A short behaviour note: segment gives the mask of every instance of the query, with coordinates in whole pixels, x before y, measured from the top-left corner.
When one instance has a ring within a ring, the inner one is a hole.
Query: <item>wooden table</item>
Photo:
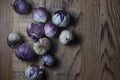
[[[76,39],[76,43],[69,45],[65,46],[60,44],[59,43],[57,39],[55,39],[56,49],[55,53],[54,53],[58,59],[60,64],[57,66],[51,69],[50,68],[46,68],[48,76],[48,80],[120,80],[120,0],[28,0],[32,5],[34,7],[38,7],[40,6],[45,7],[52,13],[56,11],[56,10],[63,9],[70,13],[70,14],[73,18],[74,22],[68,28],[71,30],[73,30],[77,38]],[[26,80],[25,76],[24,75],[24,71],[27,66],[33,63],[34,62],[22,62],[15,57],[14,53],[16,52],[7,46],[6,42],[6,38],[9,33],[13,31],[16,31],[21,33],[26,36],[25,28],[32,22],[31,13],[27,15],[23,15],[23,16],[16,14],[13,10],[11,6],[14,0],[0,0],[0,80]],[[32,42],[30,38],[25,38],[30,42]],[[36,62],[34,63],[40,65],[40,61]]]

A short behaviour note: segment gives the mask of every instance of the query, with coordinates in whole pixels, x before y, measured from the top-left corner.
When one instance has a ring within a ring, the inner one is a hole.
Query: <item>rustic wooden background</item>
[[[47,68],[48,79],[46,80],[120,80],[120,0],[28,0],[32,5],[33,7],[37,7],[41,6],[45,7],[52,13],[57,10],[62,9],[63,9],[69,12],[73,18],[74,22],[74,23],[70,25],[69,29],[73,30],[77,38],[76,37],[77,41],[74,44],[66,46],[60,45],[56,38],[55,42],[56,44],[56,50],[54,54],[55,54],[58,59],[60,64],[54,68],[52,69]],[[29,65],[33,63],[33,62],[30,63],[26,62],[22,62],[16,58],[14,54],[14,50],[13,50],[7,46],[6,42],[6,38],[9,33],[13,31],[17,31],[22,33],[23,35],[27,36],[25,32],[25,28],[32,22],[31,15],[31,14],[26,15],[22,16],[15,13],[12,8],[11,5],[12,4],[14,0],[0,0],[0,80],[26,80],[25,76],[24,75],[24,69]],[[25,38],[30,42],[32,42],[29,38]],[[40,61],[35,63],[41,65]]]

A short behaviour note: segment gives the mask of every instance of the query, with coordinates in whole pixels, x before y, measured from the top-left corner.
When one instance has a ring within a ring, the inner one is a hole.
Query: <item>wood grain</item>
[[[12,50],[9,48],[8,47],[6,43],[6,39],[8,34],[12,31],[12,17],[11,13],[12,15],[11,10],[12,10],[10,4],[11,6],[10,2],[11,4],[11,0],[6,0],[8,1],[1,0],[0,3],[0,80],[7,80],[11,79],[11,70],[12,72],[11,65],[11,60]]]
[[[73,19],[73,23],[67,28],[73,31],[76,37],[76,41],[74,44],[68,45],[65,46],[60,44],[57,39],[53,40],[53,43],[55,43],[56,50],[54,51],[53,51],[55,55],[58,59],[59,60],[59,64],[58,66],[51,69],[47,68],[46,68],[48,76],[48,80],[120,80],[120,27],[120,0],[28,0],[28,1],[33,7],[44,7],[48,9],[48,11],[52,13],[56,11],[56,10],[63,9],[70,13]],[[25,39],[30,43],[32,44],[34,42],[29,38],[28,38],[26,33],[25,30],[28,25],[32,22],[31,13],[27,15],[23,15],[23,16],[19,15],[14,12],[9,4],[12,4],[14,0],[1,0],[0,7],[0,22],[1,26],[0,33],[4,34],[0,36],[1,41],[0,42],[0,80],[27,80],[24,75],[24,71],[26,67],[35,62],[22,62],[15,57],[14,52],[14,51],[7,47],[6,42],[6,38],[8,34],[9,33],[13,31],[19,32],[26,37]],[[40,61],[36,62],[34,63],[37,64],[41,65]]]

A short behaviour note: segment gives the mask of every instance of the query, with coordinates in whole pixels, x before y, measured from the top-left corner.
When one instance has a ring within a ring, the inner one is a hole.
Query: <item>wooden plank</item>
[[[60,62],[59,66],[52,69],[46,68],[48,73],[48,80],[120,80],[120,49],[120,18],[120,0],[28,0],[32,5],[33,7],[37,7],[41,6],[46,8],[52,13],[56,11],[56,10],[63,9],[70,13],[70,14],[73,18],[74,23],[67,27],[71,30],[73,30],[76,36],[76,43],[66,46],[60,44],[56,38],[55,41],[53,41],[56,45],[56,49],[55,53],[54,53],[59,60]],[[23,34],[28,42],[33,43],[31,39],[27,37],[27,35],[25,31],[26,27],[32,22],[31,14],[25,15],[22,16],[17,14],[12,10],[10,6],[6,6],[3,4],[10,4],[15,0],[9,0],[4,1],[2,0],[0,4],[0,16],[3,19],[0,19],[1,28],[3,28],[0,32],[4,36],[0,36],[1,41],[0,42],[2,46],[1,48],[0,46],[0,72],[0,79],[3,80],[27,80],[24,75],[24,71],[27,66],[33,63],[34,62],[22,62],[15,57],[14,52],[9,48],[8,48],[6,44],[5,39],[7,35],[11,30],[19,32]],[[34,64],[38,64],[41,65],[40,61],[39,61]],[[11,58],[10,52],[13,53]],[[10,14],[7,13],[12,13],[12,17]],[[3,26],[8,26],[7,28]],[[7,48],[6,51],[3,50]],[[6,67],[9,66],[11,67]],[[8,77],[5,76],[7,75]]]
[[[11,4],[11,0],[5,0],[7,1],[1,0],[0,3],[0,80],[9,80],[11,77],[11,60],[12,50],[7,46],[6,41],[7,36],[12,30],[12,19],[11,10],[12,10],[11,6],[10,2]]]

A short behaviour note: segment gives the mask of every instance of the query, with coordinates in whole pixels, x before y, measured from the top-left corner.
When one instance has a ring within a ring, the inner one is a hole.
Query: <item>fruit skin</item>
[[[48,40],[50,39],[43,37],[45,38],[41,38],[38,40],[39,41],[33,44],[33,48],[36,54],[38,55],[42,55],[46,54],[49,49],[50,49],[51,45],[50,41]]]
[[[46,36],[50,38],[53,38],[57,36],[58,32],[58,28],[51,22],[47,22],[44,26],[44,31]]]
[[[29,3],[25,0],[15,0],[14,4],[13,5],[14,11],[19,14],[21,15],[26,14],[27,14],[30,8],[30,7]]]
[[[38,39],[42,37],[44,34],[43,24],[31,23],[26,29],[27,34],[30,38],[34,39]]]
[[[73,33],[69,30],[64,30],[60,33],[59,38],[59,40],[61,44],[65,44],[64,45],[68,43],[72,40],[73,40]]]
[[[64,27],[68,26],[68,25],[70,22],[70,17],[68,13],[65,11],[63,10],[59,10],[55,12],[52,17],[52,21],[56,26],[60,27]]]
[[[19,33],[15,32],[13,32],[9,34],[7,38],[7,42],[8,46],[12,48],[16,48],[18,46],[23,43],[23,41],[22,37]]]
[[[22,44],[16,48],[16,49],[15,53],[16,57],[23,61],[33,61],[36,57],[36,55],[31,45],[27,43],[24,43]]]
[[[30,80],[43,80],[43,79],[45,72],[44,68],[40,67],[38,66],[40,65],[31,64],[33,65],[28,66],[25,71],[25,76]]]
[[[39,8],[35,8],[32,13],[32,17],[35,22],[39,23],[42,22],[40,23],[45,23],[47,21],[48,17],[48,12],[45,8],[41,7],[37,7]]]
[[[47,67],[51,67],[55,64],[55,60],[54,57],[48,54],[46,55],[44,55],[41,60],[43,65]]]

